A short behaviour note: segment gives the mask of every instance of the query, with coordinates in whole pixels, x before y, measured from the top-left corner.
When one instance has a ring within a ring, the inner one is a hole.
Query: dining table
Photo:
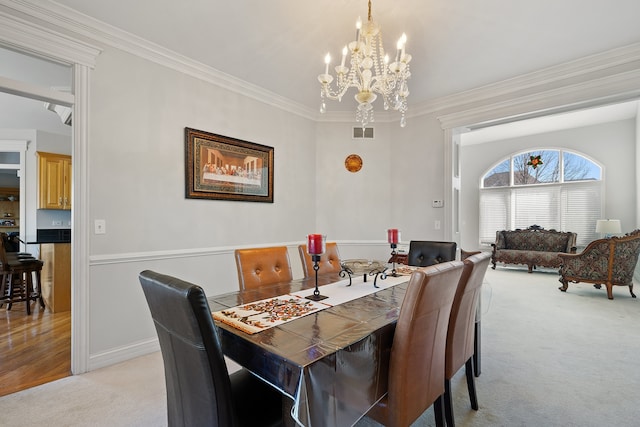
[[[291,417],[299,426],[351,426],[363,417],[387,392],[389,358],[396,324],[409,279],[409,275],[376,277],[376,289],[372,280],[365,281],[366,275],[347,279],[335,273],[284,282],[249,290],[239,291],[208,297],[212,313],[283,295],[313,293],[317,281],[318,291],[329,298],[321,301],[325,308],[256,333],[248,333],[227,323],[215,319],[223,352],[228,357],[272,385],[291,400]]]

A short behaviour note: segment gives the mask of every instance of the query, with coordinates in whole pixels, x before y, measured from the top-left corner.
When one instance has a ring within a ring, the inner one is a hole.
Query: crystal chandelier
[[[405,53],[406,35],[402,34],[397,43],[397,49],[394,62],[389,63],[389,57],[384,51],[380,26],[372,20],[371,5],[371,0],[368,0],[368,21],[363,25],[359,17],[356,26],[356,39],[343,48],[341,64],[335,68],[337,78],[335,86],[331,86],[335,78],[329,73],[330,53],[325,56],[325,72],[317,77],[321,84],[321,102],[320,113],[326,113],[326,99],[340,101],[350,87],[358,89],[355,98],[358,103],[356,114],[356,120],[364,127],[374,121],[373,110],[373,103],[378,95],[382,96],[385,110],[391,109],[401,112],[400,127],[406,127],[407,97],[409,93],[407,83],[410,76],[409,63],[412,55]],[[350,59],[348,68],[345,64],[348,54]]]

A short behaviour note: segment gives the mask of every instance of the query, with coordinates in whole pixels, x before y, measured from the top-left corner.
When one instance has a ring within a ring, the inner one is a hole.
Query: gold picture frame
[[[267,146],[186,127],[185,132],[185,154],[186,198],[273,203],[274,181],[273,175],[274,161],[274,148]]]

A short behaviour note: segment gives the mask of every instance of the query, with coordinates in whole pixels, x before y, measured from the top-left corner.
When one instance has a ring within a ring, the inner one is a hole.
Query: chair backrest
[[[333,242],[328,242],[326,245],[325,253],[321,255],[320,261],[318,263],[318,275],[324,274],[339,273],[341,270],[341,263],[337,243]],[[310,256],[307,251],[307,244],[302,244],[298,246],[299,253],[302,263],[304,277],[310,277],[315,274],[313,267],[314,264]]]
[[[204,292],[200,287],[169,276],[150,271],[143,271],[139,277],[157,332],[164,364],[167,398],[168,426],[199,426],[210,425],[231,426],[235,424],[231,400],[231,391],[230,380],[217,333]]]
[[[452,261],[456,259],[456,252],[457,246],[456,242],[421,241],[411,240],[410,244],[407,262],[409,266],[413,266],[424,267],[444,262]]]
[[[474,355],[474,330],[476,315],[476,309],[480,295],[483,281],[491,259],[491,253],[486,252],[468,256],[464,261],[464,267],[457,288],[451,311],[447,335],[447,342],[445,368],[445,377],[449,379]]]
[[[412,273],[400,311],[394,335],[389,365],[387,422],[391,425],[409,425],[423,413],[444,391],[445,354],[447,329],[452,304],[462,270],[463,265],[462,261],[452,261],[417,270]]]
[[[3,241],[1,245],[0,246],[0,265],[1,263],[3,269],[7,269],[8,266],[7,251],[6,247],[4,243],[5,239],[6,233],[0,233],[0,237]]]
[[[239,249],[235,251],[235,257],[238,275],[240,290],[254,289],[263,286],[281,282],[290,281],[293,279],[287,246],[274,247]]]
[[[611,264],[611,281],[615,283],[632,283],[636,267],[640,253],[640,230],[636,230],[623,236],[610,238],[614,242],[613,261],[609,263]]]

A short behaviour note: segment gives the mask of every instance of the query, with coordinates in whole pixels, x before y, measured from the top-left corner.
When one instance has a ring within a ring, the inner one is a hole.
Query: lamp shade
[[[607,219],[603,220],[597,220],[596,227],[596,232],[607,235],[620,234],[621,232],[621,225],[620,220],[612,219]]]

